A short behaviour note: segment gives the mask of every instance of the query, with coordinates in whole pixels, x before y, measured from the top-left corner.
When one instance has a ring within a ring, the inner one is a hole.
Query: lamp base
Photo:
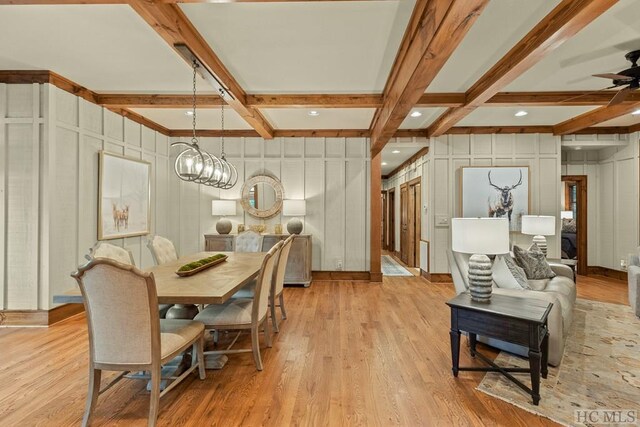
[[[540,249],[546,258],[547,256],[547,244],[546,237],[541,235],[537,235],[533,237],[533,243],[535,243]]]
[[[228,234],[230,233],[232,229],[232,225],[231,221],[225,218],[221,218],[216,224],[216,231],[220,234]]]
[[[490,300],[492,292],[492,265],[490,260],[485,254],[473,254],[469,260],[469,269],[468,273],[469,289],[470,295],[472,300],[478,302],[488,303]]]
[[[301,220],[297,218],[293,218],[287,222],[287,231],[291,234],[299,234],[302,232],[303,228],[303,224]]]

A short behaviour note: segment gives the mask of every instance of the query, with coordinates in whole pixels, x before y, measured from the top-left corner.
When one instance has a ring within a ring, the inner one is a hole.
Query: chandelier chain
[[[219,90],[222,102],[221,105],[221,155],[222,159],[225,159],[224,142],[225,144],[224,136],[224,132],[225,128],[224,123],[224,111],[225,97],[225,93],[224,91],[221,87]]]
[[[196,129],[196,109],[197,101],[196,92],[197,90],[196,86],[197,82],[196,78],[198,65],[195,59],[192,66],[193,70],[193,78],[192,82],[193,84],[192,113],[192,127],[193,131],[192,142],[193,144],[197,144]]]

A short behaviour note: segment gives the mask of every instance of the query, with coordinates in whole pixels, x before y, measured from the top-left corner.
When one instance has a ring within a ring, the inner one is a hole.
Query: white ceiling
[[[627,114],[627,115],[619,117],[615,119],[605,122],[601,123],[595,126],[631,126],[640,124],[640,115]]]
[[[618,3],[554,51],[508,86],[504,91],[598,90],[611,85],[611,81],[590,76],[597,73],[617,72],[627,68],[631,65],[624,57],[627,52],[640,49],[640,2],[636,0],[620,0]]]
[[[454,52],[431,85],[427,88],[427,92],[464,92],[472,85],[502,57],[547,14],[558,4],[561,0],[499,0],[490,1],[469,31],[459,46]]]
[[[405,161],[418,152],[419,150],[428,145],[426,138],[421,142],[412,142],[408,143],[398,142],[397,143],[393,142],[386,145],[381,152],[381,160],[382,164],[381,169],[382,175],[388,174],[398,167]],[[399,151],[399,153],[393,153],[393,151]]]
[[[598,107],[554,107],[550,108],[546,107],[483,107],[475,110],[459,122],[456,126],[521,126],[544,125],[551,125],[556,124],[591,110]],[[528,111],[528,115],[521,117],[515,117],[515,113],[520,110]]]
[[[277,109],[260,109],[263,114],[275,128],[284,129],[368,129],[372,120],[375,109],[371,108],[369,109],[351,108],[341,109],[337,108],[313,109],[320,115],[313,117],[308,114],[311,109],[290,108],[279,108]]]
[[[400,127],[400,129],[420,129],[427,128],[431,124],[442,114],[446,111],[446,108],[415,108],[410,112],[419,112],[423,115],[419,117],[411,117],[411,114],[408,115],[403,122]]]
[[[165,109],[143,108],[134,108],[133,111],[169,129],[192,129],[192,122],[193,116],[189,116],[184,114],[191,109]],[[196,109],[196,125],[197,129],[221,129],[221,109]],[[225,108],[225,129],[233,129],[237,130],[252,129],[250,125],[237,113],[233,110],[229,108]]]
[[[11,70],[33,70],[38,69],[51,70],[94,91],[167,92],[178,92],[191,91],[192,74],[189,65],[178,56],[129,5],[88,5],[58,6],[0,6],[0,69]],[[201,89],[213,90],[207,83],[202,82]]]
[[[224,4],[184,4],[180,6],[243,88],[250,93],[335,93],[382,92],[413,9],[415,0],[392,1],[248,3]]]

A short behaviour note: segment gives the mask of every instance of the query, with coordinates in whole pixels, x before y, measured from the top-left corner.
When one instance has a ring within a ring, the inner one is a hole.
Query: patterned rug
[[[414,275],[394,260],[391,256],[387,255],[383,255],[381,260],[382,264],[381,266],[382,272],[384,276],[412,276]]]
[[[568,426],[599,425],[595,420],[604,420],[604,413],[591,414],[591,423],[581,410],[635,410],[635,422],[615,425],[640,425],[640,357],[640,321],[628,306],[577,299],[573,321],[560,368],[550,367],[548,378],[541,380],[541,399],[539,407],[532,405],[530,396],[498,373],[487,373],[477,389],[528,411]],[[502,351],[495,361],[500,366],[528,367],[528,360]],[[528,376],[524,382],[528,385],[530,381]],[[527,374],[516,374],[520,378]]]

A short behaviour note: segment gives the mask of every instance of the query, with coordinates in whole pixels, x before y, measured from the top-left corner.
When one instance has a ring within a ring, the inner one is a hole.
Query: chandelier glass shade
[[[193,62],[193,112],[192,116],[193,134],[191,142],[179,141],[172,143],[170,147],[175,147],[181,150],[176,157],[174,164],[174,170],[177,176],[182,180],[196,183],[222,189],[230,189],[237,183],[238,175],[236,167],[226,160],[224,150],[224,98],[225,94],[224,90],[220,89],[220,95],[223,101],[221,109],[222,134],[221,141],[221,154],[220,158],[207,152],[199,147],[196,135],[196,80],[198,63],[195,59]]]

